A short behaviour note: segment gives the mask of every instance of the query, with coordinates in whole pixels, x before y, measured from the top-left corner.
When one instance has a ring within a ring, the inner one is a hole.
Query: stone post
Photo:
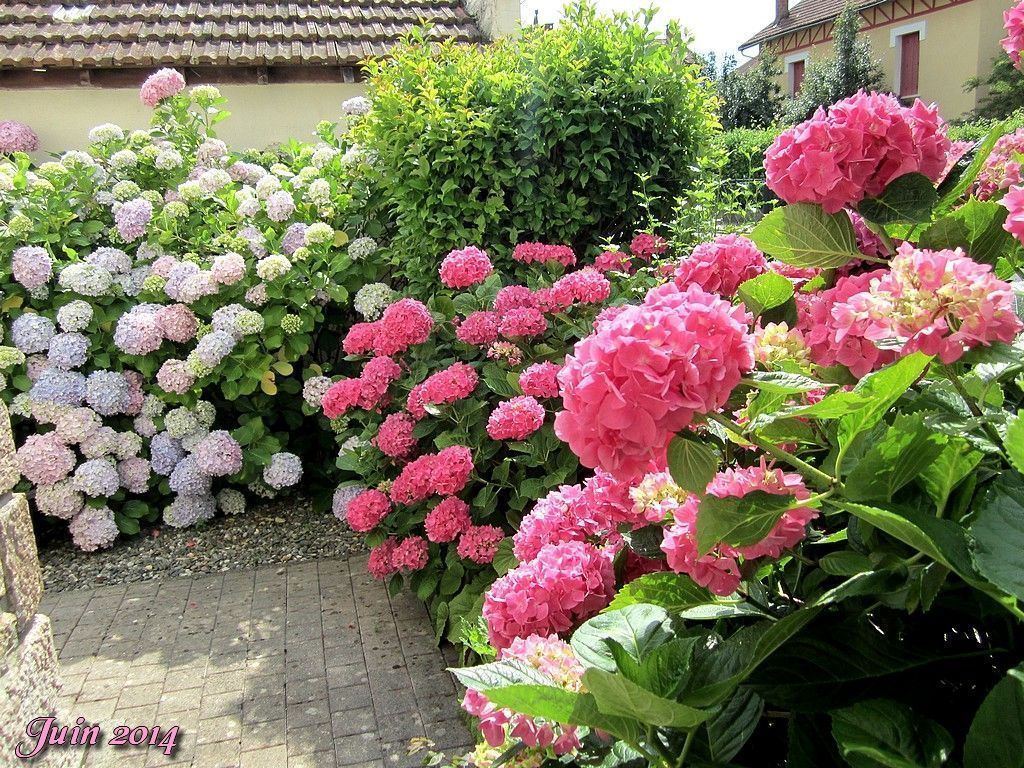
[[[19,765],[14,750],[19,743],[31,741],[25,734],[26,725],[35,718],[53,716],[61,723],[58,701],[60,687],[58,659],[54,646],[49,618],[38,612],[43,590],[43,585],[27,498],[22,494],[12,492],[19,478],[9,416],[5,404],[0,400],[0,765]],[[48,749],[30,765],[64,768],[81,763],[81,749]]]

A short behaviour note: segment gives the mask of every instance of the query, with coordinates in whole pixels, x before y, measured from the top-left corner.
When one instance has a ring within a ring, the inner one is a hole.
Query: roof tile
[[[739,46],[742,49],[758,45],[797,30],[817,25],[835,19],[844,9],[849,0],[802,0],[791,8],[789,16],[784,19],[774,21]],[[860,10],[883,4],[890,0],[851,0],[854,7]]]

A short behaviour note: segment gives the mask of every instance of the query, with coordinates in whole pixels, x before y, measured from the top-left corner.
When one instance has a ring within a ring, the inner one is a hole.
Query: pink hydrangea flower
[[[646,233],[639,233],[632,240],[629,247],[630,253],[644,261],[649,262],[656,255],[660,255],[666,251],[668,245],[666,241],[659,236]]]
[[[156,323],[166,339],[180,343],[186,342],[194,338],[199,326],[199,320],[190,308],[182,304],[163,305],[156,313]]]
[[[1024,127],[1014,132],[1000,137],[978,175],[972,189],[974,195],[981,200],[989,200],[1000,191],[1022,183],[1024,179],[1020,158],[1024,153]]]
[[[552,362],[539,362],[528,367],[519,375],[519,385],[524,394],[544,398],[553,398],[558,396],[559,390],[557,376],[562,367]]]
[[[497,552],[498,547],[504,536],[503,530],[497,526],[489,525],[471,526],[460,535],[457,550],[460,557],[467,559],[478,564],[487,564],[492,562]]]
[[[332,419],[342,416],[359,403],[362,392],[362,385],[359,379],[354,378],[340,380],[332,384],[323,397],[321,403],[325,417]]]
[[[163,68],[148,77],[141,88],[140,93],[140,99],[145,106],[153,108],[162,100],[178,93],[185,87],[185,79],[180,73],[173,69]]]
[[[430,496],[434,491],[433,472],[436,459],[436,454],[425,454],[412,461],[405,466],[394,481],[390,490],[390,498],[397,503],[410,505],[423,500]]]
[[[558,263],[568,267],[576,263],[576,258],[571,248],[563,245],[550,245],[534,242],[526,242],[516,246],[512,254],[513,259],[525,264],[538,263]]]
[[[24,246],[16,249],[12,257],[12,271],[14,279],[30,291],[40,288],[49,281],[53,274],[52,260],[46,250],[37,246]]]
[[[409,536],[398,542],[393,551],[391,557],[392,566],[398,570],[407,573],[422,570],[429,563],[429,544],[422,536]]]
[[[865,196],[878,196],[896,177],[917,172],[936,182],[944,170],[951,143],[946,134],[946,127],[934,105],[929,107],[918,99],[912,107],[903,107],[893,95],[861,92],[826,109],[819,109],[811,119],[788,130],[779,136],[766,153],[765,166],[768,186],[787,203],[816,203],[832,214],[846,207],[855,207]]]
[[[890,270],[871,280],[867,289],[834,306],[831,312],[837,327],[836,340],[842,343],[848,328],[854,335],[875,343],[890,342],[901,344],[900,355],[918,351],[937,356],[946,364],[956,361],[969,349],[997,341],[1010,343],[1023,328],[1014,308],[1015,299],[1012,287],[992,274],[992,266],[974,262],[961,249],[939,251],[919,250],[905,242],[892,260]]]
[[[518,566],[497,580],[485,594],[483,613],[492,645],[500,650],[510,646],[515,638],[566,633],[608,605],[614,594],[614,574],[611,557],[587,543],[572,541],[544,546],[532,561]]]
[[[594,531],[587,530],[577,514],[579,507],[585,503],[583,491],[579,485],[564,485],[552,491],[537,501],[533,508],[521,521],[519,529],[513,536],[513,552],[519,563],[527,563],[533,560],[545,545],[571,541],[586,541]]]
[[[800,506],[786,511],[763,541],[743,547],[732,547],[720,543],[710,553],[700,554],[696,542],[696,528],[700,502],[697,496],[689,495],[684,503],[674,508],[674,523],[666,530],[661,548],[666,554],[670,568],[677,573],[685,573],[717,595],[728,595],[735,591],[740,581],[739,558],[750,560],[766,556],[778,559],[784,550],[792,548],[806,537],[807,524],[819,514],[813,508]],[[768,468],[762,459],[761,465],[742,468],[731,468],[717,474],[708,485],[707,493],[720,498],[741,498],[755,490],[777,495],[792,495],[798,502],[809,498],[810,494],[799,475]]]
[[[369,489],[361,493],[350,501],[346,510],[346,519],[351,529],[358,532],[369,532],[378,526],[387,516],[391,510],[391,504],[386,494],[376,489]]]
[[[424,524],[428,540],[437,543],[447,543],[455,540],[461,534],[472,526],[468,503],[456,497],[449,497],[444,499],[427,514]]]
[[[206,475],[213,477],[229,476],[241,471],[243,464],[242,447],[226,430],[214,430],[204,437],[196,446],[194,452],[198,468]]]
[[[184,360],[170,359],[163,362],[156,376],[157,385],[166,392],[181,395],[188,391],[195,384],[196,378],[190,371]]]
[[[431,470],[431,483],[436,494],[441,496],[454,495],[463,490],[474,468],[471,450],[467,447],[455,445],[443,449],[436,454],[434,463]]]
[[[498,339],[498,316],[495,312],[485,311],[476,311],[467,316],[456,328],[456,337],[462,342],[476,346],[487,346]]]
[[[466,288],[484,281],[487,277],[493,273],[493,266],[486,253],[478,248],[471,246],[463,249],[451,251],[444,259],[439,269],[440,280],[446,287],[457,289]]]
[[[689,257],[681,260],[675,271],[674,281],[682,290],[693,284],[700,286],[705,292],[718,294],[726,298],[733,297],[741,284],[767,271],[767,260],[751,240],[739,235],[731,234],[717,237],[714,241],[698,245]]]
[[[471,395],[477,387],[479,378],[475,369],[467,363],[455,363],[448,367],[434,373],[418,385],[411,391],[407,401],[407,410],[417,418],[423,418],[426,414],[425,406],[452,404]]]
[[[216,282],[223,285],[232,285],[240,281],[245,275],[246,267],[244,257],[237,253],[229,252],[215,257],[211,266],[211,274]]]
[[[1024,2],[1019,2],[1004,13],[1004,26],[1008,34],[1001,42],[1002,46],[1013,62],[1016,68],[1021,69],[1022,65],[1021,55],[1024,50]]]
[[[117,210],[114,217],[117,230],[122,239],[129,242],[139,239],[145,234],[146,228],[152,218],[153,210],[152,203],[144,198],[137,198],[123,203]]]
[[[378,329],[374,341],[374,350],[377,355],[389,356],[403,352],[410,347],[424,342],[428,339],[434,324],[433,318],[425,305],[415,299],[405,298],[388,306],[378,322]]]
[[[556,415],[555,433],[570,446],[586,467],[601,467],[622,480],[646,473],[652,461],[664,464],[666,447],[674,434],[690,424],[695,416],[721,408],[744,373],[753,367],[753,338],[747,330],[751,319],[745,310],[692,286],[684,292],[670,283],[650,293],[644,305],[631,307],[598,327],[594,334],[579,342],[559,374],[564,410]]]
[[[16,121],[4,120],[0,122],[0,154],[11,154],[15,152],[35,152],[39,146],[38,135],[27,125]]]
[[[611,293],[611,284],[601,272],[593,268],[588,267],[570,273],[557,280],[551,290],[556,293],[565,291],[571,302],[576,302],[584,304],[599,304],[608,299]]]
[[[858,378],[895,360],[895,351],[880,349],[870,340],[865,337],[866,323],[855,323],[850,320],[842,324],[834,316],[834,308],[851,297],[867,289],[871,282],[884,274],[885,270],[876,270],[871,272],[839,278],[833,288],[812,294],[797,294],[797,301],[799,322],[797,326],[810,350],[811,359],[820,366],[844,365]]]
[[[384,454],[392,458],[406,458],[414,452],[417,446],[417,442],[413,435],[416,421],[407,414],[402,412],[395,412],[386,417],[372,441]]]
[[[546,413],[544,408],[533,396],[526,395],[514,397],[500,403],[490,414],[487,424],[488,435],[495,440],[507,440],[518,441],[526,438],[538,430],[543,425]]]
[[[510,285],[499,290],[493,302],[493,309],[499,316],[503,316],[514,309],[523,308],[537,308],[537,302],[533,293],[528,287],[520,285]]]
[[[343,351],[349,355],[361,355],[373,350],[376,340],[379,327],[376,322],[370,323],[355,323],[347,333],[342,343]]]
[[[609,250],[602,252],[595,260],[593,267],[601,272],[614,271],[618,271],[630,274],[634,271],[631,262],[631,255],[620,251]]]
[[[393,563],[393,556],[397,542],[392,536],[386,540],[381,544],[371,550],[368,560],[368,571],[375,578],[379,580],[384,580],[396,573],[398,569]]]
[[[507,339],[530,338],[541,335],[547,330],[548,324],[543,314],[539,309],[528,307],[522,307],[509,310],[501,319],[498,330],[501,336]]]
[[[389,386],[401,376],[401,366],[389,357],[379,356],[373,358],[364,365],[359,379],[360,385],[359,395],[357,405],[364,410],[374,410],[386,403]]]
[[[1000,203],[1010,211],[1008,217],[1004,224],[1004,229],[1024,244],[1024,187],[1015,186],[1001,199]]]

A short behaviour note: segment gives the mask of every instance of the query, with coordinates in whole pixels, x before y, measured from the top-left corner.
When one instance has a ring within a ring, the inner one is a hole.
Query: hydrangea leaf
[[[884,225],[898,222],[915,223],[922,223],[930,220],[932,211],[938,201],[938,194],[931,180],[919,173],[910,173],[895,178],[878,197],[864,199],[857,208],[860,214],[869,221]]]
[[[914,479],[941,453],[947,441],[947,436],[931,431],[924,426],[922,414],[900,414],[881,440],[873,444],[846,478],[846,493],[849,498],[858,501],[890,501],[895,493]]]
[[[709,750],[712,758],[719,762],[727,762],[737,755],[750,738],[759,723],[764,710],[764,701],[752,689],[745,688],[735,692],[725,705],[707,724]]]
[[[990,692],[981,704],[967,735],[964,751],[964,768],[1024,768],[1024,664],[1010,670]]]
[[[684,432],[673,437],[667,449],[667,458],[668,468],[673,480],[683,489],[695,493],[703,493],[717,470],[719,463],[719,456],[711,447],[696,437]]]
[[[951,493],[980,462],[983,454],[971,447],[969,442],[959,437],[951,437],[944,448],[920,474],[917,481],[940,509],[944,509]]]
[[[974,261],[989,264],[995,264],[999,256],[1010,251],[1014,243],[1013,236],[1003,228],[1009,212],[1007,208],[994,201],[981,201],[972,198],[961,207],[929,226],[922,234],[920,240],[920,247],[936,250],[963,248]]]
[[[1023,411],[1018,411],[1016,417],[1012,418],[1009,422],[1004,441],[1004,447],[1010,462],[1018,472],[1024,473],[1024,420],[1022,420]]]
[[[773,494],[762,491],[753,491],[740,498],[734,497],[720,498],[709,494],[701,500],[697,520],[697,546],[699,554],[705,554],[721,543],[736,547],[752,545],[764,539],[795,500],[793,496]]]
[[[584,666],[600,668],[609,671],[615,671],[617,667],[613,654],[606,640],[611,639],[619,643],[634,659],[639,660],[649,651],[672,639],[673,635],[669,628],[670,619],[665,609],[652,605],[641,604],[628,606],[620,610],[598,615],[581,625],[572,636],[571,645],[577,657]]]
[[[661,727],[684,729],[691,729],[706,721],[709,715],[708,711],[688,706],[657,695],[634,683],[622,675],[595,668],[591,668],[585,671],[583,678],[584,684],[594,697],[599,711],[606,715],[628,718]]]
[[[485,691],[489,700],[497,706],[509,708],[533,717],[539,717],[558,723],[579,725],[599,729],[627,742],[636,743],[645,729],[633,718],[610,715],[599,710],[593,695],[576,693],[549,685],[525,685],[519,684]]]
[[[740,284],[738,291],[738,296],[748,310],[757,317],[766,311],[785,304],[794,294],[794,285],[789,279],[774,272],[767,272]]]
[[[1006,592],[1024,600],[1024,478],[1018,472],[1008,471],[1000,475],[987,490],[978,506],[969,530],[975,542],[973,556],[978,569],[985,578]]]
[[[620,590],[607,610],[613,611],[632,605],[645,603],[660,606],[670,613],[692,620],[712,620],[731,616],[752,615],[763,615],[760,610],[748,604],[737,595],[720,598],[697,584],[687,575],[662,572],[644,575],[627,584]]]
[[[947,731],[935,722],[915,715],[910,708],[890,700],[877,699],[858,703],[852,706],[832,712],[832,732],[843,757],[852,768],[940,768],[952,754],[953,740]]]
[[[858,250],[854,228],[848,215],[844,212],[829,215],[820,206],[804,203],[777,208],[762,219],[749,236],[760,250],[775,259],[794,266],[828,269],[842,266],[854,259],[862,258],[863,254]]]

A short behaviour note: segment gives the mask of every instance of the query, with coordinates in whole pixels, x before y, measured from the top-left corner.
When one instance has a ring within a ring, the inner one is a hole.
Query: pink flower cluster
[[[524,264],[539,263],[559,263],[566,267],[574,265],[576,261],[575,255],[570,247],[563,245],[550,245],[534,242],[525,242],[516,246],[512,254],[513,259]]]
[[[961,249],[939,251],[919,250],[905,242],[892,260],[890,270],[870,280],[867,288],[833,307],[832,314],[837,326],[836,340],[841,344],[848,330],[855,336],[875,343],[886,342],[900,345],[901,356],[917,351],[937,356],[946,364],[956,361],[969,349],[997,341],[1008,343],[1022,330],[1022,323],[1015,313],[1013,288],[993,274],[991,266],[974,262]]]
[[[471,246],[460,250],[453,250],[444,258],[439,269],[440,280],[446,287],[457,289],[466,288],[484,281],[487,277],[493,273],[493,266],[484,250]]]
[[[448,543],[453,541],[462,533],[469,529],[472,524],[468,503],[456,497],[448,497],[443,499],[427,514],[424,524],[428,540],[437,543]]]
[[[718,236],[714,241],[697,246],[689,257],[681,260],[675,271],[674,281],[682,290],[693,284],[700,286],[705,292],[717,294],[727,298],[733,297],[741,284],[767,271],[767,261],[752,241],[738,234]]]
[[[525,638],[533,634],[548,635],[567,632],[605,607],[614,596],[614,574],[610,551],[601,551],[585,542],[572,541],[544,546],[532,561],[514,568],[495,582],[485,595],[483,610],[491,643],[500,650],[509,647],[515,638]]]
[[[459,341],[476,346],[487,346],[498,339],[498,333],[499,317],[497,313],[489,311],[477,311],[470,314],[457,325],[456,334]]]
[[[531,307],[520,307],[511,309],[503,315],[499,322],[498,329],[499,335],[507,339],[530,338],[543,334],[548,328],[547,320],[539,309]]]
[[[346,511],[346,519],[352,530],[359,532],[368,532],[377,527],[387,516],[391,510],[391,503],[386,494],[376,489],[369,489],[364,491],[350,501]]]
[[[385,419],[371,442],[387,456],[399,459],[408,457],[416,450],[417,442],[413,434],[416,422],[410,415],[404,412],[390,413]]]
[[[369,323],[358,323],[351,327],[343,342],[343,349],[348,354],[362,354],[372,350],[376,355],[391,356],[404,352],[412,346],[425,342],[429,337],[434,325],[434,320],[426,306],[415,299],[404,298],[388,306],[379,320]]]
[[[466,692],[462,705],[466,712],[478,718],[481,731],[488,745],[495,747],[503,746],[510,737],[520,741],[528,747],[550,749],[556,755],[566,754],[580,747],[575,727],[535,719],[508,709],[500,709],[490,703],[484,694],[470,687]],[[575,692],[582,691],[582,677],[584,669],[567,643],[555,636],[531,635],[525,638],[515,638],[501,654],[502,660],[514,659],[528,664],[563,689]]]
[[[185,87],[185,79],[178,71],[168,68],[163,68],[148,77],[144,82],[140,91],[140,99],[145,106],[153,108],[162,100],[178,93]]]
[[[471,395],[476,388],[479,378],[477,372],[471,365],[464,363],[455,363],[450,366],[434,373],[410,391],[406,406],[409,413],[418,420],[427,416],[426,406],[452,404]]]
[[[1024,244],[1024,187],[1014,186],[999,202],[1010,211],[1008,217],[1004,224],[1004,229],[1009,232]]]
[[[343,379],[333,383],[322,397],[321,402],[324,414],[330,419],[339,418],[355,407],[367,410],[374,410],[386,404],[388,387],[401,375],[401,366],[389,357],[379,355],[367,362],[358,378]]]
[[[846,207],[854,207],[867,196],[877,196],[897,177],[914,172],[922,174],[935,181],[943,174],[951,144],[937,108],[917,100],[911,108],[903,107],[893,95],[860,92],[854,96],[836,103],[827,110],[819,109],[811,119],[792,128],[780,135],[765,154],[766,184],[787,203],[816,203],[832,214]]]
[[[1024,127],[1012,133],[1002,136],[997,142],[978,175],[972,190],[974,195],[981,200],[989,200],[1000,191],[1023,183],[1021,159],[1024,154]]]
[[[744,309],[692,286],[683,292],[671,282],[649,293],[644,305],[632,306],[599,326],[594,334],[579,342],[559,374],[564,410],[556,415],[555,430],[588,467],[601,467],[623,480],[645,474],[653,461],[664,466],[666,446],[676,432],[690,424],[695,416],[721,408],[744,374],[753,367],[753,338],[747,330],[751,319]]]
[[[818,515],[812,507],[800,506],[787,510],[765,539],[750,546],[736,547],[720,544],[708,553],[700,553],[695,542],[700,500],[691,494],[684,503],[674,509],[674,523],[665,531],[661,547],[667,557],[670,568],[677,573],[686,573],[697,583],[718,595],[728,595],[734,592],[740,581],[739,558],[750,560],[764,557],[779,558],[784,550],[790,549],[805,538],[807,524]],[[768,468],[762,459],[761,465],[743,468],[731,468],[717,474],[708,485],[706,493],[721,498],[741,498],[755,490],[775,495],[792,495],[798,502],[809,498],[810,494],[799,475]]]
[[[1022,68],[1022,61],[1021,56],[1024,51],[1024,2],[1018,2],[1015,6],[1004,12],[1004,27],[1009,35],[1000,42],[1018,70]]]
[[[632,240],[629,247],[630,252],[636,257],[648,262],[656,255],[660,255],[666,251],[668,244],[662,237],[646,233],[639,233]]]
[[[544,408],[533,396],[523,395],[501,402],[490,414],[487,424],[488,435],[494,440],[509,440],[516,441],[523,440],[538,430],[543,425],[546,413]]]
[[[0,124],[0,154],[11,154],[15,152],[33,152],[37,150],[39,145],[38,135],[27,125],[13,120],[2,120]]]
[[[434,454],[425,454],[412,461],[404,467],[393,483],[390,493],[391,499],[397,503],[406,504],[413,504],[423,500],[432,495],[449,496],[459,493],[465,486],[473,469],[472,455],[470,449],[464,446],[450,446]]]
[[[496,554],[500,543],[503,539],[505,534],[501,528],[491,525],[471,526],[462,534],[458,541],[457,550],[460,557],[482,565],[492,562]]]
[[[553,398],[558,396],[559,390],[557,376],[562,367],[552,362],[540,362],[529,366],[519,375],[519,385],[525,395],[544,398]]]

